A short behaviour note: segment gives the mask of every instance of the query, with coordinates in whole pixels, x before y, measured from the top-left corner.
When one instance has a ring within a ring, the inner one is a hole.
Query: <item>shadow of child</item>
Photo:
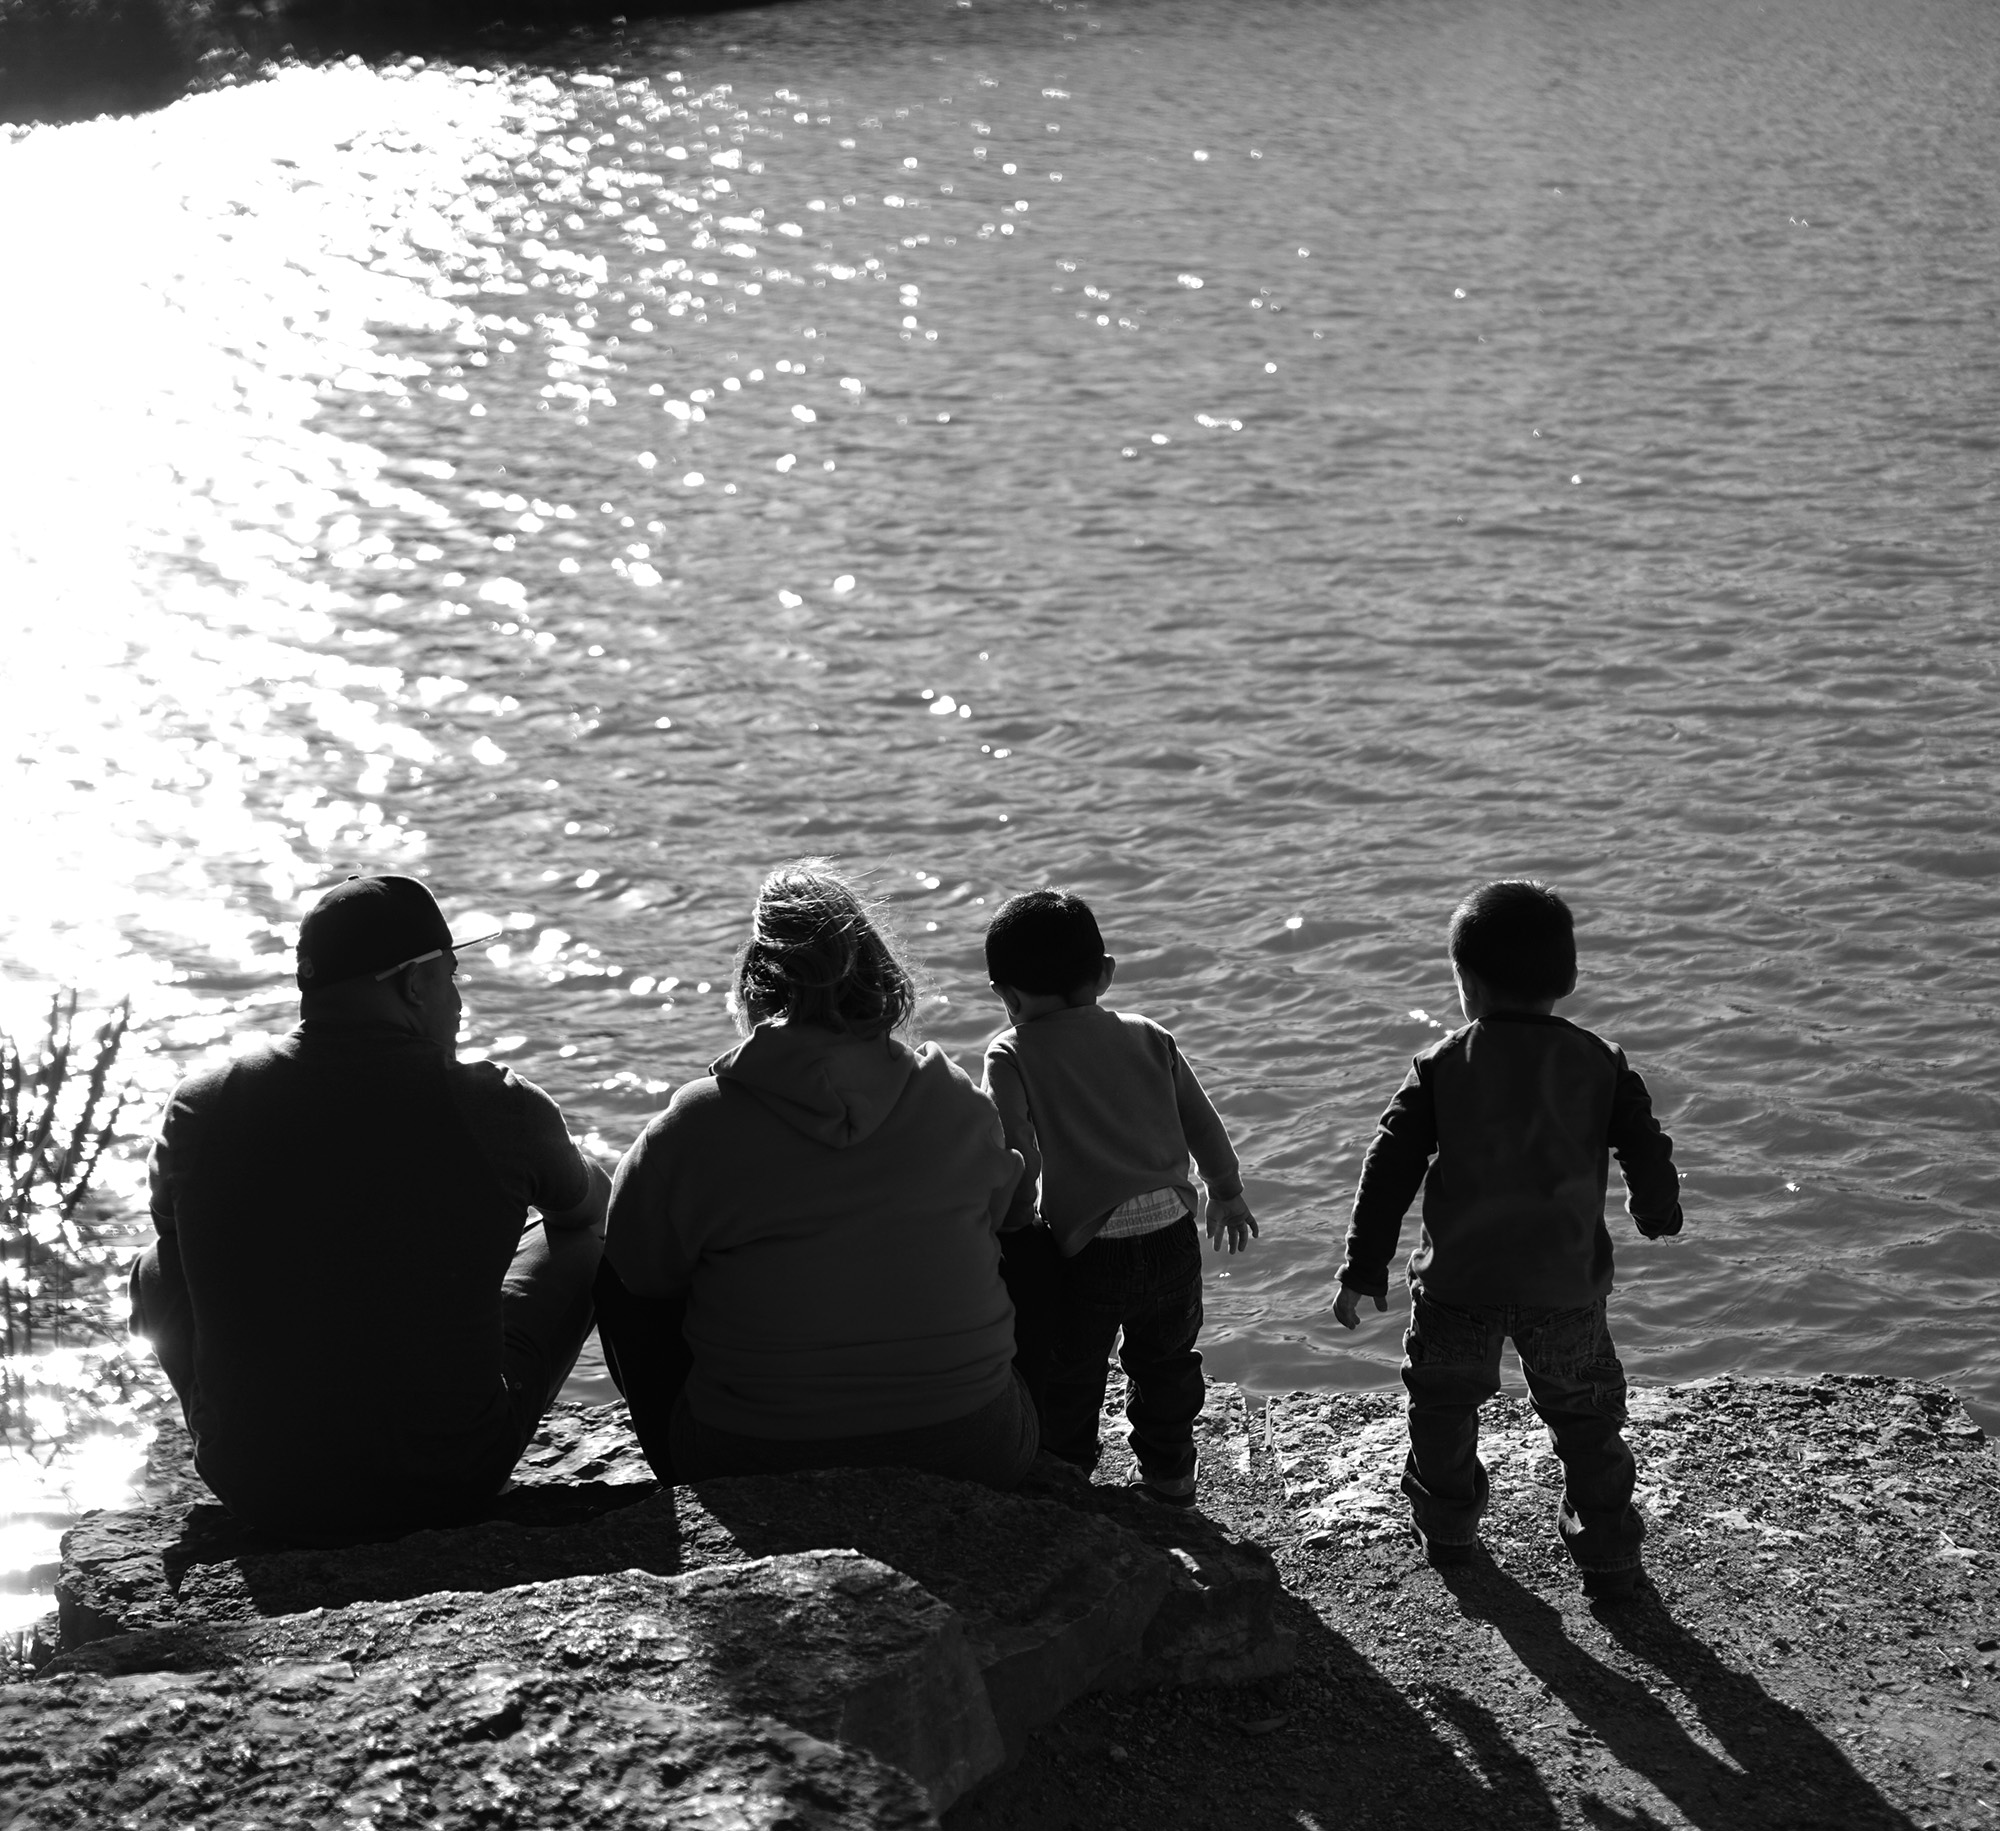
[[[1624,1651],[1676,1692],[1721,1752],[1703,1744],[1649,1684],[1606,1664],[1570,1638],[1559,1611],[1494,1565],[1483,1562],[1440,1573],[1465,1614],[1497,1629],[1517,1658],[1629,1772],[1649,1782],[1700,1831],[1820,1831],[1835,1824],[1847,1831],[1915,1831],[1911,1820],[1884,1800],[1837,1746],[1798,1710],[1772,1697],[1754,1678],[1728,1667],[1715,1651],[1673,1618],[1657,1594],[1644,1589],[1628,1602],[1596,1611],[1604,1630]],[[1641,1808],[1636,1815],[1601,1805],[1593,1820],[1605,1827],[1641,1827],[1657,1822]]]

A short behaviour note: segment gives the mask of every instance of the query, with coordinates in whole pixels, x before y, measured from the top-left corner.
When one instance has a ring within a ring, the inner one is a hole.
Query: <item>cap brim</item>
[[[506,931],[502,927],[490,931],[478,932],[464,936],[451,936],[448,945],[453,953],[462,953],[472,948],[500,939]]]

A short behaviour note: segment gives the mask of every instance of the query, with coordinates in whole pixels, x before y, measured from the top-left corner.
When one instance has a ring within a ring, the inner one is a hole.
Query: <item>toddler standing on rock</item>
[[[1628,1388],[1606,1324],[1613,1254],[1604,1216],[1609,1154],[1615,1153],[1628,1188],[1627,1211],[1648,1239],[1680,1232],[1682,1215],[1670,1140],[1653,1117],[1646,1087],[1619,1049],[1552,1012],[1576,987],[1576,955],[1571,910],[1542,883],[1508,879],[1480,888],[1453,913],[1448,946],[1466,1024],[1419,1055],[1383,1117],[1364,1164],[1340,1267],[1336,1319],[1353,1330],[1363,1294],[1386,1310],[1387,1270],[1408,1204],[1423,1187],[1422,1234],[1406,1270],[1413,1300],[1402,1376],[1408,1392],[1409,1449],[1402,1484],[1429,1561],[1445,1566],[1473,1557],[1489,1476],[1477,1453],[1478,1405],[1498,1391],[1502,1341],[1513,1339],[1535,1408],[1550,1430],[1565,1473],[1558,1530],[1593,1599],[1628,1595],[1640,1578],[1643,1525],[1632,1500],[1636,1463],[1622,1436]]]
[[[1003,1271],[1016,1307],[1017,1366],[1038,1404],[1042,1448],[1087,1474],[1097,1463],[1099,1422],[1114,1339],[1129,1382],[1127,1413],[1144,1496],[1172,1506],[1193,1506],[1199,1477],[1192,1429],[1205,1397],[1197,1339],[1202,1320],[1201,1259],[1190,1151],[1208,1187],[1208,1233],[1235,1253],[1257,1232],[1227,1132],[1170,1033],[1143,1016],[1098,1005],[1115,972],[1090,906],[1070,892],[1046,888],[1011,898],[995,915],[984,940],[989,975],[1013,1022],[985,1054],[985,1088],[1000,1112],[1006,1140],[1027,1165],[1002,1233]]]

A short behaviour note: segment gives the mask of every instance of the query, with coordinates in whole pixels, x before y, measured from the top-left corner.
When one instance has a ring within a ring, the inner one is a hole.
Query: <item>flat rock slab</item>
[[[1062,1505],[901,1470],[871,1470],[715,1481],[677,1492],[696,1501],[681,1514],[682,1555],[691,1563],[777,1550],[804,1539],[852,1546],[911,1576],[960,1613],[1010,1753],[1071,1701],[1133,1659],[1176,1578],[1172,1559],[1111,1521]]]
[[[337,1550],[255,1550],[206,1533],[217,1510],[180,1504],[136,1513],[92,1515],[66,1536],[58,1594],[63,1652],[121,1632],[249,1622],[362,1602],[405,1600],[442,1591],[485,1591],[634,1569],[665,1575],[820,1548],[850,1548],[906,1574],[959,1613],[1009,1748],[1110,1672],[1131,1665],[1180,1568],[1170,1554],[1092,1513],[902,1469],[721,1480],[664,1491],[575,1525],[552,1527],[493,1522]]]
[[[191,1439],[175,1421],[159,1430],[138,1487],[144,1506],[89,1515],[74,1531],[82,1535],[76,1554],[66,1553],[57,1583],[58,1625],[53,1651],[109,1635],[168,1625],[179,1615],[178,1594],[189,1570],[287,1552],[287,1544],[243,1523],[216,1502],[194,1467]],[[523,1456],[507,1489],[484,1508],[473,1525],[504,1524],[533,1528],[573,1527],[660,1491],[629,1428],[624,1404],[589,1407],[563,1401],[552,1408]],[[477,1586],[498,1587],[548,1573],[530,1570]]]
[[[591,1826],[598,1831],[655,1831],[662,1825],[712,1831],[911,1831],[937,1823],[915,1781],[859,1749],[824,1742],[778,1722],[734,1720],[640,1697],[617,1699],[589,1694],[577,1673],[518,1663],[430,1673],[395,1661],[372,1668],[335,1662],[109,1678],[73,1674],[0,1689],[0,1787],[10,1831],[78,1831],[82,1827],[158,1825],[181,1831],[245,1831],[254,1826],[332,1825],[455,1831]]]
[[[91,1513],[67,1534],[56,1586],[58,1650],[110,1635],[166,1626],[185,1615],[203,1616],[213,1611],[202,1600],[215,1583],[204,1572],[252,1567],[274,1558],[303,1561],[302,1567],[331,1571],[357,1559],[368,1569],[403,1562],[385,1555],[395,1546],[418,1544],[426,1549],[464,1538],[476,1546],[485,1532],[570,1530],[659,1493],[657,1482],[548,1484],[516,1488],[497,1498],[478,1521],[375,1545],[316,1550],[296,1549],[241,1522],[214,1501],[178,1499],[149,1507]],[[458,1587],[496,1588],[556,1572],[480,1564],[475,1553],[474,1574]],[[336,1583],[326,1603],[424,1593],[419,1587],[373,1589],[365,1582]]]
[[[580,1699],[634,1698],[733,1718],[774,1718],[808,1734],[857,1746],[913,1776],[939,1811],[1004,1762],[1003,1747],[981,1676],[957,1615],[905,1576],[849,1551],[814,1551],[664,1577],[634,1570],[479,1593],[452,1592],[229,1623],[192,1622],[99,1641],[58,1659],[54,1671],[109,1677],[164,1670],[199,1672],[277,1663],[399,1670],[413,1681],[520,1662],[567,1673]]]

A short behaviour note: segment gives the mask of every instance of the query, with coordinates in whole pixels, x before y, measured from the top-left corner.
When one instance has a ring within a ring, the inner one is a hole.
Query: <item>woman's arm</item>
[[[648,1125],[624,1156],[611,1182],[605,1257],[629,1292],[641,1297],[668,1297],[683,1294],[691,1284],[700,1242],[690,1237],[688,1205],[676,1200],[682,1127],[676,1123],[679,1094],[672,1105]]]

